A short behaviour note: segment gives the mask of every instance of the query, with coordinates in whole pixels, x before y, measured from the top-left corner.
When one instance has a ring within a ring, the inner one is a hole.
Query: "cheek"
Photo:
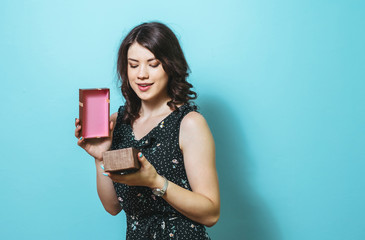
[[[154,75],[159,78],[164,78],[162,77],[167,75],[162,66],[162,64],[160,64],[159,67],[152,69]]]
[[[156,73],[156,77],[162,81],[160,82],[163,82],[164,83],[168,81],[168,75],[163,71],[158,71],[158,73]]]
[[[127,74],[130,79],[132,79],[137,77],[139,73],[139,69],[138,71],[139,68],[132,68],[128,66],[127,70]]]
[[[133,70],[132,72],[130,68],[128,68],[127,71],[128,78],[131,79],[133,76]]]

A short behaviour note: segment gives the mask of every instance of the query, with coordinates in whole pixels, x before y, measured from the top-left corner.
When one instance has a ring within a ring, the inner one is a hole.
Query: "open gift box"
[[[81,128],[81,136],[86,139],[91,138],[96,138],[109,137],[110,106],[110,92],[108,88],[96,88],[92,89],[79,89],[79,116]]]

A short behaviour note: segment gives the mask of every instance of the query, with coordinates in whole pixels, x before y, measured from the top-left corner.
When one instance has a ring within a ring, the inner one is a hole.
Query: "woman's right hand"
[[[111,120],[109,124],[110,130],[109,137],[105,138],[86,139],[82,138],[81,137],[81,130],[82,126],[78,123],[80,123],[80,119],[76,118],[75,123],[76,128],[75,131],[75,137],[79,139],[78,140],[77,144],[81,147],[89,154],[96,159],[101,161],[104,152],[109,150],[111,146],[112,139],[112,135],[115,122],[117,113],[116,113],[111,116]]]

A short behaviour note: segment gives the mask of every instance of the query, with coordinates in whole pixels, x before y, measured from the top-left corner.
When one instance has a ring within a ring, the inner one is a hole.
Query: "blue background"
[[[283,0],[273,1],[169,1],[20,1],[2,0],[0,4],[1,154],[0,177],[0,239],[125,239],[125,217],[121,214],[114,217],[105,212],[97,196],[94,161],[77,145],[74,135],[74,118],[78,116],[78,88],[109,87],[111,91],[111,111],[115,112],[123,102],[116,80],[116,55],[120,42],[132,27],[145,21],[159,20],[170,26],[178,36],[192,71],[190,79],[199,95],[198,103],[212,130],[217,145],[217,163],[220,182],[222,206],[220,222],[209,231],[213,239],[275,240],[342,239],[365,240],[365,182],[364,178],[365,156],[365,66],[365,6],[364,1],[287,1]]]

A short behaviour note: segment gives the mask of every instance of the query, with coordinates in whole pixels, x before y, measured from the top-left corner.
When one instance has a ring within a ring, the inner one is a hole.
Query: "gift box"
[[[81,136],[86,139],[91,138],[96,138],[109,137],[110,106],[110,93],[108,88],[96,88],[92,89],[79,89],[79,116],[81,128]]]
[[[140,167],[140,163],[138,159],[138,155],[137,155],[140,151],[140,150],[133,148],[125,148],[123,149],[113,150],[104,152],[103,155],[104,170],[109,172],[126,174],[129,173],[137,171]]]

